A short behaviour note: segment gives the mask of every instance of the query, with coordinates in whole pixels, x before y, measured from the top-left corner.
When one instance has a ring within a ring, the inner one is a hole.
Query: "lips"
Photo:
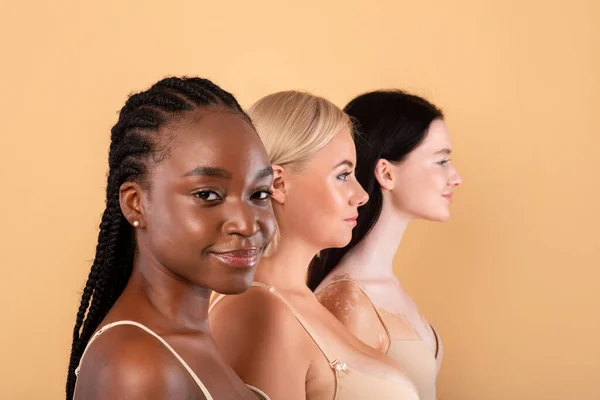
[[[223,263],[235,268],[250,268],[257,265],[263,252],[262,249],[254,248],[247,249],[238,249],[229,251],[219,252],[213,252],[209,254],[214,257]]]
[[[358,215],[356,215],[350,218],[344,219],[344,221],[352,226],[356,226],[357,225],[357,221]]]
[[[445,198],[451,203],[452,203],[452,199],[453,193],[446,193],[448,194],[444,194],[441,196]]]

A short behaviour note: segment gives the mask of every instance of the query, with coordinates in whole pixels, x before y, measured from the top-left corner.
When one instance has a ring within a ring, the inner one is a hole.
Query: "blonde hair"
[[[307,167],[312,157],[317,152],[327,145],[340,130],[351,127],[350,118],[337,106],[324,98],[304,92],[294,91],[282,91],[263,97],[250,107],[248,112],[267,151],[271,164],[277,164],[295,171],[301,170]]]
[[[276,164],[296,172],[300,172],[308,167],[313,156],[324,147],[344,128],[349,128],[352,134],[351,121],[347,114],[334,104],[326,99],[306,92],[292,91],[282,91],[263,97],[251,106],[248,112],[265,147],[271,164]],[[272,241],[265,250],[265,257],[271,255],[275,249],[280,239],[280,232],[278,227]]]

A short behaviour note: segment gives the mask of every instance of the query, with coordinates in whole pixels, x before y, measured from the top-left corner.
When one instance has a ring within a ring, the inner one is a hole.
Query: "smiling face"
[[[252,282],[258,262],[266,245],[270,242],[276,227],[270,200],[270,189],[273,173],[264,147],[251,125],[238,115],[219,110],[196,113],[189,118],[176,120],[166,126],[173,139],[167,150],[165,159],[151,167],[148,186],[142,197],[144,228],[136,230],[140,252],[146,252],[145,256],[155,260],[170,273],[185,281],[223,293],[240,293],[246,290]]]
[[[392,166],[395,182],[392,192],[392,197],[395,208],[413,218],[418,218],[435,221],[447,221],[450,216],[450,206],[452,199],[453,189],[462,183],[462,179],[450,160],[452,149],[449,132],[443,120],[435,119],[430,125],[425,138],[422,143],[418,146],[402,161]]]
[[[293,226],[294,234],[309,242],[319,249],[323,249],[331,247],[342,247],[349,243],[352,236],[352,231],[355,226],[359,207],[366,203],[368,197],[366,193],[356,180],[354,174],[354,166],[356,162],[356,152],[353,139],[348,128],[343,128],[333,139],[320,150],[313,155],[309,162],[308,167],[297,172],[289,172],[286,176],[286,182],[285,219],[288,225]]]

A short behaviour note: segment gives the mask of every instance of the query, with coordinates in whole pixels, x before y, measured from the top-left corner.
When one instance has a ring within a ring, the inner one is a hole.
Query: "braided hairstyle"
[[[355,172],[357,180],[369,195],[369,201],[359,209],[359,216],[349,244],[343,248],[332,248],[321,251],[319,256],[313,259],[310,266],[307,284],[314,291],[323,280],[352,248],[362,241],[378,221],[383,205],[383,193],[374,173],[378,159],[384,159],[396,163],[403,161],[410,153],[422,143],[427,135],[429,126],[434,120],[443,118],[443,112],[434,105],[421,97],[398,90],[383,90],[362,94],[350,101],[344,109],[355,124],[357,161]]]
[[[126,181],[135,181],[141,184],[147,184],[148,166],[163,160],[168,150],[166,144],[168,140],[161,130],[172,118],[181,117],[184,113],[206,107],[215,107],[239,115],[251,124],[250,119],[233,96],[207,79],[182,77],[170,77],[157,82],[149,90],[131,95],[120,112],[118,121],[111,131],[111,141],[109,151],[109,167],[106,196],[106,207],[101,220],[95,256],[82,296],[73,332],[73,339],[66,386],[66,399],[73,399],[76,377],[75,372],[84,350],[92,335],[123,291],[132,272],[135,247],[133,230],[121,211],[119,198],[120,186]]]

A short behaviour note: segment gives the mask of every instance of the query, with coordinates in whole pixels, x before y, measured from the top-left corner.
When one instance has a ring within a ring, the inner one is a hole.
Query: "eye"
[[[204,201],[208,201],[210,202],[222,199],[221,195],[217,192],[213,190],[202,190],[192,194],[196,197]]]
[[[344,181],[347,181],[348,176],[349,176],[353,173],[349,172],[345,172],[337,176],[337,179]]]
[[[448,159],[445,159],[447,160],[444,160],[437,162],[439,165],[444,166],[452,160]]]
[[[270,198],[272,196],[273,192],[272,190],[268,188],[264,188],[259,190],[252,195],[252,199],[257,200],[266,200]]]

